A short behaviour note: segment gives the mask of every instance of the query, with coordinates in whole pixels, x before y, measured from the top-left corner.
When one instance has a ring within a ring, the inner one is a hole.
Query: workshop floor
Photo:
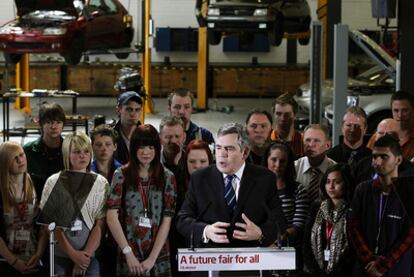
[[[238,122],[244,124],[246,116],[251,109],[256,108],[266,109],[270,112],[273,99],[267,98],[218,98],[209,100],[208,105],[209,109],[205,112],[193,112],[192,120],[197,124],[207,128],[215,135],[218,129],[222,124],[232,122]],[[89,128],[93,127],[93,117],[96,115],[104,115],[107,121],[118,119],[115,110],[116,98],[82,97],[78,99],[78,114],[88,115],[92,119],[89,123]],[[159,124],[162,117],[168,114],[167,109],[167,98],[153,98],[153,105],[155,112],[151,114],[146,114],[145,122],[153,125],[158,129]],[[27,122],[31,120],[26,114],[14,109],[14,103],[10,103],[10,125],[11,129],[16,128],[21,128]],[[40,102],[39,99],[31,99],[30,107],[31,106],[33,117],[37,116]],[[67,99],[56,99],[59,104],[69,113],[71,110],[71,101]],[[38,135],[30,135],[24,138],[18,137],[11,137],[11,140],[23,143],[36,139]],[[228,110],[228,106],[233,106],[233,111],[229,113],[223,112],[220,110]],[[0,128],[3,129],[3,125]],[[0,115],[2,117],[2,112]]]

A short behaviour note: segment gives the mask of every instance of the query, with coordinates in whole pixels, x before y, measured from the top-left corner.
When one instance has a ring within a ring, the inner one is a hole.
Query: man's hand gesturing
[[[227,229],[230,225],[230,223],[221,222],[217,222],[215,223],[207,226],[205,230],[205,233],[206,237],[216,243],[229,243],[229,241],[227,235]]]
[[[237,223],[234,225],[238,228],[242,229],[244,230],[234,230],[233,234],[233,238],[241,240],[248,241],[259,240],[262,234],[262,232],[260,228],[243,213],[242,218],[245,223]]]

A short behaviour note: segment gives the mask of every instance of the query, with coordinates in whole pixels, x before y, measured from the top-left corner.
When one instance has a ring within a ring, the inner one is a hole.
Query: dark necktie
[[[351,150],[350,157],[348,159],[347,164],[351,166],[355,161],[355,157],[358,153],[358,151],[354,150],[352,152]]]
[[[321,172],[319,168],[312,167],[310,170],[311,172],[311,178],[309,184],[308,193],[309,195],[309,199],[311,202],[312,203],[319,199],[319,179]]]
[[[228,175],[227,177],[226,175],[224,182],[225,186],[224,191],[224,196],[226,203],[230,208],[234,210],[236,206],[236,196],[235,191],[232,184],[233,180],[236,176],[234,175]]]

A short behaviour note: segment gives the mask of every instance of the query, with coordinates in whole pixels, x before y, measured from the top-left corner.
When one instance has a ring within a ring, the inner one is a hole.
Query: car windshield
[[[37,19],[56,20],[71,20],[75,19],[75,17],[63,11],[55,10],[50,11],[46,10],[37,10],[24,15],[22,18],[25,19]]]

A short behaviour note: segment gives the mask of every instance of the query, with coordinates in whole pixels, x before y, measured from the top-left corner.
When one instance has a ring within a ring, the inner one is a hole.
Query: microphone
[[[194,243],[194,233],[195,223],[197,223],[201,218],[207,210],[212,203],[212,201],[209,201],[202,211],[199,214],[196,218],[192,227],[190,235],[190,250],[194,251],[195,248]]]
[[[54,231],[56,227],[56,223],[54,222],[53,222],[48,225],[48,229],[51,233],[52,232]]]

